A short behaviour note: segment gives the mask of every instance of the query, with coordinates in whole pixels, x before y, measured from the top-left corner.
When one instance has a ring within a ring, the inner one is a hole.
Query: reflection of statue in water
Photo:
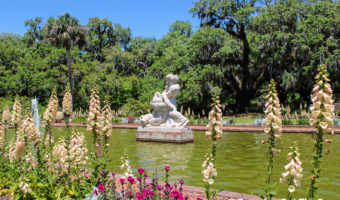
[[[177,111],[176,98],[180,93],[179,76],[170,74],[166,76],[166,88],[162,93],[156,92],[150,104],[154,108],[155,112],[153,114],[149,114],[141,116],[141,121],[142,125],[151,126],[156,126],[179,127],[184,127],[188,123],[188,119],[181,114],[181,113]]]
[[[197,151],[196,146],[192,143],[187,143],[179,147],[176,143],[176,145],[167,143],[158,143],[155,146],[154,143],[146,142],[136,142],[135,145],[136,152],[138,152],[134,157],[138,159],[138,163],[142,165],[141,167],[146,168],[151,172],[157,169],[161,169],[165,166],[169,165],[174,173],[171,175],[171,179],[174,181],[184,178],[190,179],[195,178],[189,175],[195,172],[192,167],[192,162],[197,160],[196,154],[193,152]],[[159,171],[163,175],[163,171]],[[201,177],[198,175],[199,179]]]

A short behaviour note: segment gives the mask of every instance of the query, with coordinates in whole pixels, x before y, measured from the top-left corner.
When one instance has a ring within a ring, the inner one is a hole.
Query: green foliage
[[[42,22],[42,18],[41,17],[37,17],[33,20],[34,19],[26,20],[25,22],[25,26],[29,28],[28,29],[26,33],[25,32],[26,41],[28,45],[32,45],[37,42],[42,41],[44,38]]]
[[[170,25],[169,31],[172,32],[174,32],[179,31],[182,35],[185,34],[189,37],[190,37],[193,31],[192,30],[192,26],[190,22],[186,21],[178,21],[177,19],[177,21]]]
[[[16,94],[30,98],[38,97],[43,106],[47,104],[49,91],[56,86],[59,97],[68,82],[74,83],[72,94],[75,109],[87,109],[89,88],[97,84],[101,91],[109,95],[112,107],[117,110],[132,99],[143,104],[149,103],[155,92],[163,89],[164,77],[169,73],[178,74],[181,80],[182,93],[177,103],[185,108],[193,108],[196,113],[206,110],[211,101],[213,87],[221,88],[220,96],[222,103],[227,105],[228,110],[246,112],[251,101],[259,97],[264,85],[272,78],[277,79],[279,96],[283,105],[290,105],[294,111],[300,102],[308,102],[317,65],[327,63],[336,99],[340,96],[339,67],[339,57],[340,3],[336,1],[299,2],[294,0],[284,1],[266,1],[262,4],[254,1],[216,0],[197,0],[190,12],[201,20],[201,28],[194,32],[190,23],[185,21],[176,21],[169,26],[169,32],[160,39],[137,37],[133,37],[130,28],[104,18],[91,17],[86,26],[80,24],[76,18],[67,13],[56,18],[52,17],[45,21],[39,17],[24,21],[27,30],[24,36],[6,33],[0,34],[0,96],[12,100]]]
[[[88,38],[90,42],[87,45],[86,49],[92,56],[96,60],[100,61],[104,61],[105,57],[103,54],[103,50],[120,44],[122,46],[126,49],[128,44],[131,39],[131,30],[128,28],[124,28],[118,23],[113,26],[112,22],[105,18],[101,19],[97,17],[89,19],[88,26],[90,30],[88,34]]]
[[[309,121],[308,117],[302,116],[298,118],[297,124],[300,125],[309,125]]]
[[[134,116],[137,117],[141,116],[142,114],[146,114],[148,110],[151,110],[151,107],[149,103],[141,103],[140,101],[130,98],[131,99],[127,99],[127,103],[123,105],[121,109],[123,113],[122,114],[123,116],[132,117]]]

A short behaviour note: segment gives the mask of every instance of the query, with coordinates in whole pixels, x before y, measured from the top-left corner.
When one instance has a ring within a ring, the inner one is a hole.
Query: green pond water
[[[185,180],[185,184],[203,187],[202,175],[201,172],[205,154],[210,145],[210,141],[206,140],[204,132],[198,131],[194,132],[194,143],[179,144],[146,142],[135,141],[135,129],[113,129],[113,135],[110,142],[109,153],[111,161],[109,166],[109,170],[121,173],[120,167],[121,163],[120,158],[124,151],[129,158],[132,169],[137,175],[137,167],[145,168],[151,177],[153,172],[157,169],[159,179],[164,181],[164,166],[171,166],[170,175],[171,181]],[[267,145],[263,145],[262,142],[267,136],[263,133],[250,133],[224,132],[222,138],[218,143],[216,163],[215,164],[218,174],[215,184],[216,188],[222,188],[229,191],[252,194],[257,193],[261,193],[265,185],[266,171],[266,159]],[[283,134],[282,139],[277,142],[277,148],[281,149],[281,153],[275,157],[274,172],[274,179],[277,183],[278,198],[285,198],[287,194],[287,183],[280,183],[279,179],[285,170],[284,166],[288,163],[287,158],[287,154],[293,141],[296,141],[300,151],[303,170],[303,176],[302,187],[297,189],[295,193],[293,194],[295,198],[306,198],[310,175],[313,144],[313,141],[310,134]],[[333,139],[333,144],[324,144],[324,149],[330,151],[329,155],[324,155],[322,162],[322,170],[320,188],[318,192],[319,198],[333,200],[340,199],[340,135],[327,135],[326,138]],[[91,134],[84,128],[79,128],[79,130],[84,132],[86,137],[89,150],[92,150]],[[55,128],[55,134],[56,140],[63,135],[63,128]]]

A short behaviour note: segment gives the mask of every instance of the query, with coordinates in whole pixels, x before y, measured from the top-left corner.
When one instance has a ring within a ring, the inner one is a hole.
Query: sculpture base
[[[136,132],[136,140],[139,141],[144,141],[161,142],[180,143],[193,142],[193,133],[189,127],[162,127],[159,126],[155,127],[139,127]]]

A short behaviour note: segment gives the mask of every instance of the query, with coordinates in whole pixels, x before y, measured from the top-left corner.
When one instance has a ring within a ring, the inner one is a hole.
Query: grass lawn
[[[234,120],[236,124],[237,123],[249,123],[254,122],[256,118],[262,118],[264,117],[260,114],[249,114],[251,115],[237,116],[239,115],[229,116],[225,116],[223,117],[223,121],[227,121]]]

